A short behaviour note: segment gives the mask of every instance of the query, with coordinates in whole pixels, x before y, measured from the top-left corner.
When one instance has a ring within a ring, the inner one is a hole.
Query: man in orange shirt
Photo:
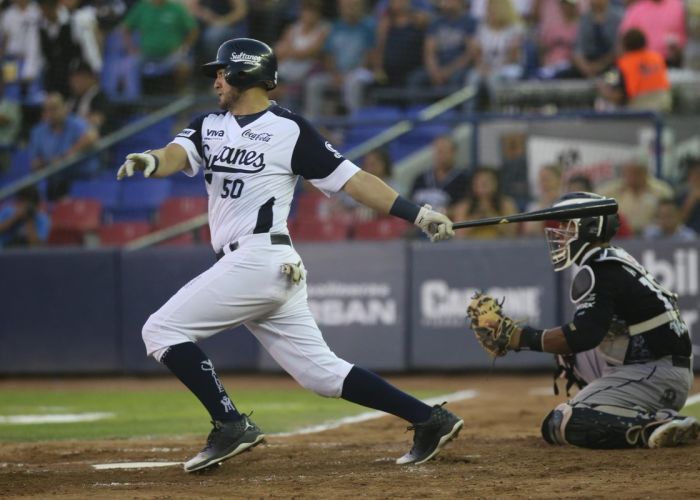
[[[671,107],[671,94],[666,65],[662,55],[655,51],[648,49],[645,35],[638,29],[634,28],[626,31],[622,39],[623,54],[618,58],[615,70],[606,75],[604,81],[599,84],[599,90],[601,97],[617,105],[633,109],[639,109],[661,111],[669,111]]]

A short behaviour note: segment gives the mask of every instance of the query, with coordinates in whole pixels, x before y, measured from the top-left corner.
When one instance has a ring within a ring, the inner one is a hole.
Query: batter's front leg
[[[353,365],[335,355],[327,345],[304,299],[304,294],[300,293],[297,300],[290,300],[274,314],[264,321],[245,324],[275,360],[304,387],[326,397],[339,397],[357,404],[398,416],[412,424],[410,429],[415,430],[413,448],[396,461],[400,464],[422,463],[434,457],[444,445],[456,436],[463,425],[464,421],[439,405],[431,407],[390,384],[372,372]]]

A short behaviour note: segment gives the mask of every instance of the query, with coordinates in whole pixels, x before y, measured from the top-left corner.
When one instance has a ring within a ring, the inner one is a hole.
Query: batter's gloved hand
[[[429,236],[432,242],[440,241],[449,239],[454,236],[453,225],[452,221],[445,215],[433,210],[431,205],[425,204],[420,210],[414,222],[425,234]]]
[[[304,273],[302,267],[301,262],[297,263],[298,264],[288,263],[281,265],[281,272],[286,275],[289,280],[292,284],[298,285],[304,278]]]
[[[126,156],[126,160],[120,167],[117,173],[117,179],[120,180],[124,178],[133,176],[135,171],[142,171],[145,178],[149,178],[158,169],[159,161],[156,156],[148,152],[143,153],[133,153]]]
[[[510,350],[516,349],[519,335],[513,336],[519,325],[513,320],[503,314],[502,305],[505,299],[499,302],[494,298],[481,292],[477,292],[472,298],[467,308],[467,315],[477,339],[484,350],[493,357],[503,356]]]

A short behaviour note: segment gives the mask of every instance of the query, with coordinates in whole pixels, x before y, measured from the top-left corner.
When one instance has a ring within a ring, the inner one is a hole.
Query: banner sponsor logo
[[[680,296],[697,296],[699,291],[698,278],[698,250],[693,248],[675,249],[670,259],[658,256],[654,250],[645,250],[642,254],[641,263],[659,282],[663,287],[676,293]]]
[[[374,326],[392,326],[398,323],[398,313],[396,299],[388,283],[356,283],[326,282],[308,286],[309,305],[316,322],[321,326],[347,326],[351,325]]]
[[[420,285],[420,325],[428,327],[452,327],[466,328],[468,324],[466,317],[466,308],[477,288],[452,288],[445,280],[427,280]],[[485,290],[485,292],[497,298],[507,297],[504,307],[504,312],[515,319],[529,323],[538,324],[540,320],[542,308],[540,303],[542,291],[539,287],[515,286],[511,287],[492,287]]]

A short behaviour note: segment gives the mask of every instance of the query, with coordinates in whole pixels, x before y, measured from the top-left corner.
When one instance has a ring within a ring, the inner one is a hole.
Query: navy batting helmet
[[[271,47],[260,41],[248,38],[236,38],[225,42],[218,48],[216,60],[203,65],[202,70],[205,75],[215,79],[218,69],[224,69],[224,78],[229,85],[244,90],[258,84],[263,84],[267,90],[273,90],[277,85],[277,60]]]
[[[555,271],[560,271],[579,261],[587,248],[594,244],[609,242],[616,233],[619,227],[619,217],[617,213],[609,215],[570,219],[567,223],[562,223],[559,228],[544,228],[550,251],[550,255]],[[605,197],[593,193],[583,192],[572,192],[561,196],[552,206],[557,207],[574,205],[595,200],[605,199]]]

